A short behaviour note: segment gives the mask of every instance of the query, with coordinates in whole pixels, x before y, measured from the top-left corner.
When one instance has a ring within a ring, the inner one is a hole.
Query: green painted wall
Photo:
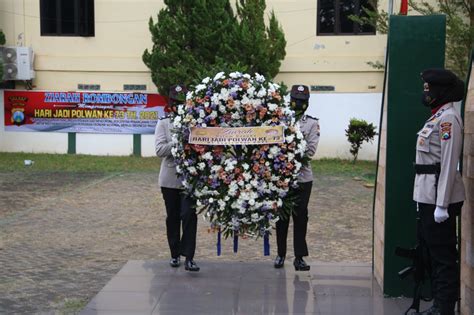
[[[425,68],[444,67],[445,43],[445,16],[437,15],[433,16],[391,16],[388,40],[389,55],[387,90],[387,142],[385,214],[384,271],[384,293],[390,296],[412,295],[413,283],[407,279],[401,281],[396,273],[401,269],[409,264],[408,260],[398,257],[394,253],[396,246],[413,247],[416,242],[415,228],[416,206],[412,199],[414,175],[413,163],[415,159],[415,149],[417,133],[431,114],[429,109],[421,104],[421,96],[423,85],[420,74]]]

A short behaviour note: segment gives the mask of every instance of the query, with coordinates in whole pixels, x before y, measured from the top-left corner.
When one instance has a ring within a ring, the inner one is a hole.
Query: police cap
[[[308,86],[304,85],[293,85],[291,91],[290,96],[295,99],[302,100],[308,100],[310,96],[309,90]]]
[[[181,84],[177,84],[170,87],[170,89],[168,97],[170,102],[177,102],[184,103],[186,99],[187,90],[186,86]]]

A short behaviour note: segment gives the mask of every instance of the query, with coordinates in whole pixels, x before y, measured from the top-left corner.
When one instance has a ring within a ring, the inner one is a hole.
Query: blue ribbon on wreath
[[[269,256],[270,254],[270,250],[269,237],[269,233],[266,231],[264,234],[264,256]]]
[[[220,256],[221,254],[221,230],[219,227],[217,237],[217,256]]]
[[[238,249],[238,234],[235,230],[234,232],[233,247],[234,254],[235,253],[237,253]]]

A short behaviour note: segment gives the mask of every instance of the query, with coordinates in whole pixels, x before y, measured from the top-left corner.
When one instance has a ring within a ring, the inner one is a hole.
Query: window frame
[[[354,22],[353,23],[353,33],[341,33],[341,23],[340,10],[335,8],[340,7],[340,0],[334,0],[335,12],[335,16],[334,33],[320,33],[321,23],[319,9],[321,6],[321,0],[317,0],[316,17],[317,21],[316,26],[316,35],[319,36],[365,36],[376,35],[377,31],[375,27],[373,32],[365,32],[361,31],[361,26]],[[356,2],[355,7],[355,11],[360,11],[360,0],[352,0]]]
[[[74,1],[74,32],[68,33],[63,32],[61,23],[62,11],[61,0],[45,0],[40,0],[40,36],[67,37],[95,37],[95,9],[94,0],[66,0],[69,1]],[[46,15],[46,7],[53,1],[54,1],[56,14],[54,23],[55,25],[55,32],[46,31],[48,23]],[[81,13],[84,17],[81,22]]]

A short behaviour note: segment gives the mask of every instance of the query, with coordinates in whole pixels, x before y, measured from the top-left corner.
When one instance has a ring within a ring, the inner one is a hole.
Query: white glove
[[[434,218],[435,222],[440,223],[441,223],[448,219],[449,217],[448,210],[449,209],[438,206],[437,206],[434,212]]]

